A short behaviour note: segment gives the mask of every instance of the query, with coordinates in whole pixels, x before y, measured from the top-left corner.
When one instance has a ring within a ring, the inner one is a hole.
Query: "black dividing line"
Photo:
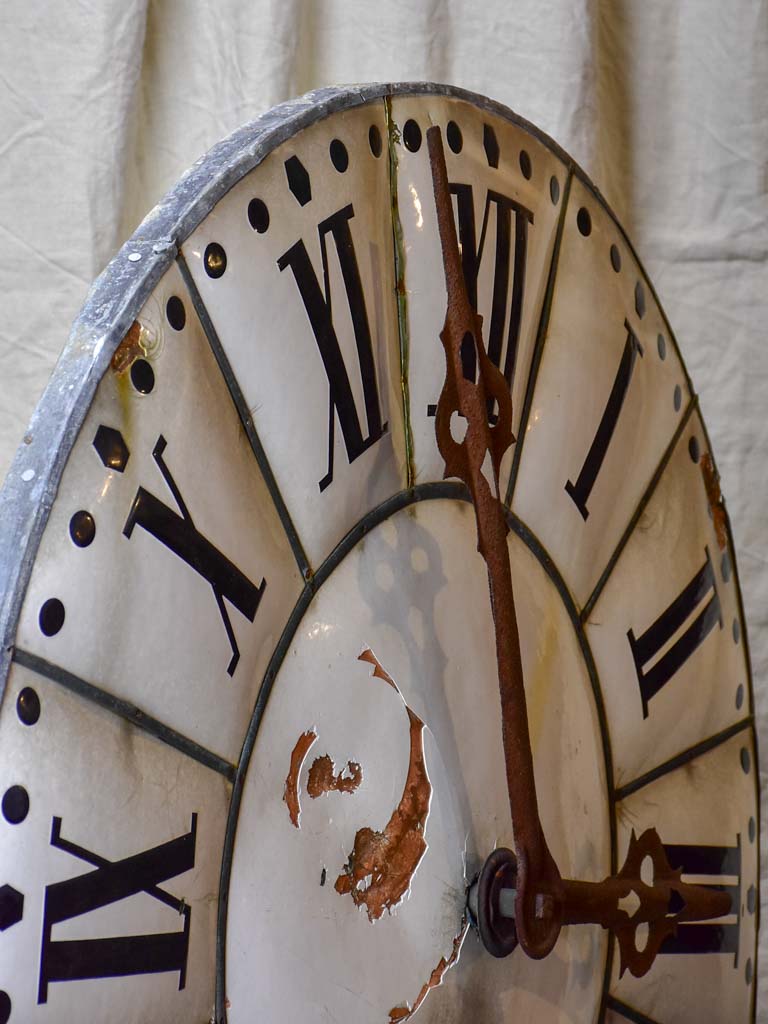
[[[624,1017],[635,1024],[658,1024],[654,1020],[629,1006],[609,994],[605,1001],[606,1007],[616,1013]]]
[[[626,784],[614,790],[614,801],[618,802],[633,794],[647,785],[719,746],[735,735],[749,728],[753,724],[751,716],[737,722],[711,737],[691,747]]]
[[[679,441],[693,413],[698,407],[698,398],[693,395],[654,473],[614,551],[611,555],[593,590],[585,604],[581,614],[582,621],[586,623],[599,597],[636,526],[651,499]]]
[[[84,680],[63,668],[25,650],[15,648],[12,657],[14,662],[56,683],[127,721],[203,765],[219,773],[229,780],[234,782],[236,771],[235,766],[144,712],[136,706],[115,696]]]
[[[571,185],[573,170],[569,166],[561,201],[561,205],[547,281],[528,380],[523,409],[517,431],[517,437],[506,495],[506,505],[511,506],[529,418],[551,312],[553,297]]]
[[[207,309],[192,277],[183,255],[179,253],[176,260],[191,300],[228,389],[257,462],[273,501],[303,578],[307,579],[311,573],[308,559],[258,436],[254,423],[241,389],[222,346]]]
[[[225,1008],[226,940],[229,892],[236,831],[245,780],[257,735],[275,679],[300,623],[316,592],[342,560],[370,530],[400,510],[418,501],[442,498],[471,501],[469,493],[462,483],[445,481],[425,484],[395,494],[361,518],[355,526],[326,558],[306,584],[289,618],[272,656],[259,691],[244,742],[235,777],[224,841],[220,880],[217,931],[216,1003],[217,1020],[226,1021]]]

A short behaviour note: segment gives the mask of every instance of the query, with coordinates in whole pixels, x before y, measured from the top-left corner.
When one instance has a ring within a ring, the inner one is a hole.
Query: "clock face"
[[[0,722],[0,1023],[253,1021],[511,1021],[669,1024],[754,1019],[758,818],[751,682],[733,548],[706,430],[672,333],[629,241],[584,174],[546,137],[494,103],[450,89],[405,86],[326,91],[274,110],[212,151],[152,214],[97,283],[6,482],[0,528],[0,562],[6,581]],[[424,132],[441,126],[467,294],[482,318],[485,347],[511,387],[515,438],[500,472],[543,832],[563,877],[600,881],[623,864],[632,835],[654,827],[683,879],[728,891],[732,913],[718,920],[680,925],[642,979],[620,971],[615,941],[598,925],[567,926],[545,960],[490,957],[467,917],[466,890],[495,846],[515,846],[506,783],[493,622],[473,510],[463,485],[447,479],[435,438],[435,410],[446,372],[440,343],[447,297]]]

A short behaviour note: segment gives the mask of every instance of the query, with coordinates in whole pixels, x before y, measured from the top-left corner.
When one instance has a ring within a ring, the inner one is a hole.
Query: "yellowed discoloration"
[[[142,336],[144,332],[138,321],[134,321],[126,335],[113,354],[110,365],[113,372],[117,374],[123,374],[135,360],[146,356],[147,350]]]

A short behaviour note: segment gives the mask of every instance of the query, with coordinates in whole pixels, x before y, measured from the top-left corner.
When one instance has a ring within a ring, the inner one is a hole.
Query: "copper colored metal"
[[[358,762],[348,761],[345,769],[334,775],[335,765],[333,759],[327,754],[315,759],[309,770],[307,782],[307,792],[310,798],[314,799],[333,791],[351,794],[357,789],[362,781],[362,771],[361,766]]]
[[[551,952],[563,924],[598,923],[616,934],[621,954],[621,968],[639,976],[648,971],[665,938],[675,932],[678,921],[704,920],[729,913],[730,897],[709,888],[685,884],[669,865],[657,832],[650,828],[637,840],[633,833],[626,862],[619,873],[598,883],[563,880],[547,846],[539,817],[507,538],[508,528],[499,490],[499,470],[503,455],[513,442],[511,397],[505,377],[489,358],[482,343],[482,322],[469,302],[462,269],[440,129],[435,125],[426,132],[447,290],[446,320],[440,336],[446,355],[446,377],[436,411],[436,442],[445,461],[445,476],[459,477],[470,491],[476,514],[478,550],[486,562],[495,631],[506,775],[516,852],[494,851],[484,869],[485,887],[478,901],[481,936],[485,925],[491,939],[486,948],[499,957],[511,952],[517,941],[529,956],[539,959]],[[499,893],[508,883],[514,873],[514,930],[501,920]],[[647,855],[654,863],[654,883],[650,886],[641,881],[640,866]],[[463,442],[454,440],[450,422],[456,413],[467,422]],[[648,941],[640,951],[635,945],[636,927],[641,923],[649,925]],[[619,904],[633,892],[640,905],[631,917]],[[493,477],[493,491],[482,470],[489,454]],[[494,400],[499,410],[495,424],[488,419]]]
[[[308,730],[300,735],[291,753],[289,771],[285,781],[283,799],[288,808],[290,819],[295,828],[300,828],[300,814],[299,777],[303,763],[309,750],[317,739],[317,734],[312,730]]]

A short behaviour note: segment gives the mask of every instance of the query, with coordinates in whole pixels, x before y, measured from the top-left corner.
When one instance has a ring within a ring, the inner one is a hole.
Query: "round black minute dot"
[[[20,785],[13,785],[5,793],[2,800],[2,812],[4,817],[9,824],[16,825],[22,823],[25,819],[29,811],[29,797],[25,788]]]
[[[657,337],[657,349],[659,357],[663,362],[666,356],[666,342],[664,337],[661,333]]]
[[[560,185],[557,177],[553,175],[550,179],[550,184],[549,186],[551,202],[555,205],[558,203],[560,195]]]
[[[416,152],[420,149],[422,141],[422,133],[419,125],[413,118],[406,121],[403,130],[403,140],[407,149],[412,152]]]
[[[592,226],[591,217],[588,210],[584,207],[582,207],[578,210],[577,217],[577,225],[580,232],[583,236],[587,237],[591,234]]]
[[[155,383],[155,375],[151,365],[147,360],[141,359],[137,359],[132,364],[130,370],[131,381],[135,389],[142,394],[148,394],[154,389]]]
[[[330,144],[329,151],[331,160],[335,168],[339,173],[343,173],[347,170],[349,163],[349,158],[347,149],[343,142],[338,139],[334,139]]]
[[[226,252],[220,244],[215,242],[210,242],[205,250],[203,260],[206,273],[210,278],[217,279],[223,276],[225,272],[227,264],[227,259]]]
[[[749,752],[746,747],[742,747],[740,751],[740,762],[742,769],[745,774],[749,773],[751,765],[751,761]]]
[[[738,644],[740,639],[740,625],[738,619],[734,618],[732,625],[732,634],[734,643]]]
[[[446,133],[448,144],[451,150],[456,154],[461,152],[463,145],[463,137],[460,129],[458,125],[455,121],[449,121],[447,126]]]
[[[689,440],[688,447],[690,458],[694,463],[698,463],[700,456],[700,448],[698,440],[694,435]]]
[[[744,699],[744,688],[743,684],[739,684],[737,688],[735,700],[736,708],[739,709],[742,707]]]
[[[39,696],[33,688],[29,687],[24,687],[20,692],[17,698],[16,707],[18,717],[23,724],[29,726],[36,724],[39,719],[41,709]]]
[[[530,180],[532,175],[532,164],[530,156],[526,150],[521,150],[519,157],[519,162],[522,173],[526,180]]]
[[[79,547],[84,548],[90,545],[94,539],[96,530],[94,517],[87,510],[79,510],[71,517],[69,525],[70,536],[74,544]]]
[[[166,316],[169,323],[172,328],[177,331],[181,331],[184,327],[186,322],[186,314],[184,305],[182,301],[179,297],[174,295],[169,298],[166,304]]]
[[[750,842],[754,843],[756,836],[756,823],[754,817],[750,817],[748,824],[748,833]]]
[[[682,403],[682,392],[680,386],[676,385],[674,390],[673,397],[673,402],[675,411],[679,411]]]
[[[621,255],[618,248],[614,243],[610,247],[610,261],[613,269],[617,274],[621,269]]]
[[[264,201],[259,198],[253,198],[249,203],[247,213],[249,222],[252,228],[259,233],[265,233],[269,227],[270,219],[268,209]]]
[[[379,158],[382,152],[382,140],[381,133],[377,125],[370,125],[368,136],[370,150],[374,157]]]
[[[45,601],[41,607],[39,614],[39,625],[42,632],[45,636],[52,636],[58,633],[61,629],[63,625],[65,617],[65,611],[63,603],[57,598],[52,598]]]
[[[12,1006],[11,999],[5,991],[0,991],[0,1024],[7,1024],[10,1019]]]
[[[635,288],[635,308],[638,316],[641,318],[645,315],[646,307],[645,293],[641,282],[637,281]]]
[[[721,574],[724,582],[729,582],[731,571],[730,559],[727,551],[722,555],[721,564]]]

